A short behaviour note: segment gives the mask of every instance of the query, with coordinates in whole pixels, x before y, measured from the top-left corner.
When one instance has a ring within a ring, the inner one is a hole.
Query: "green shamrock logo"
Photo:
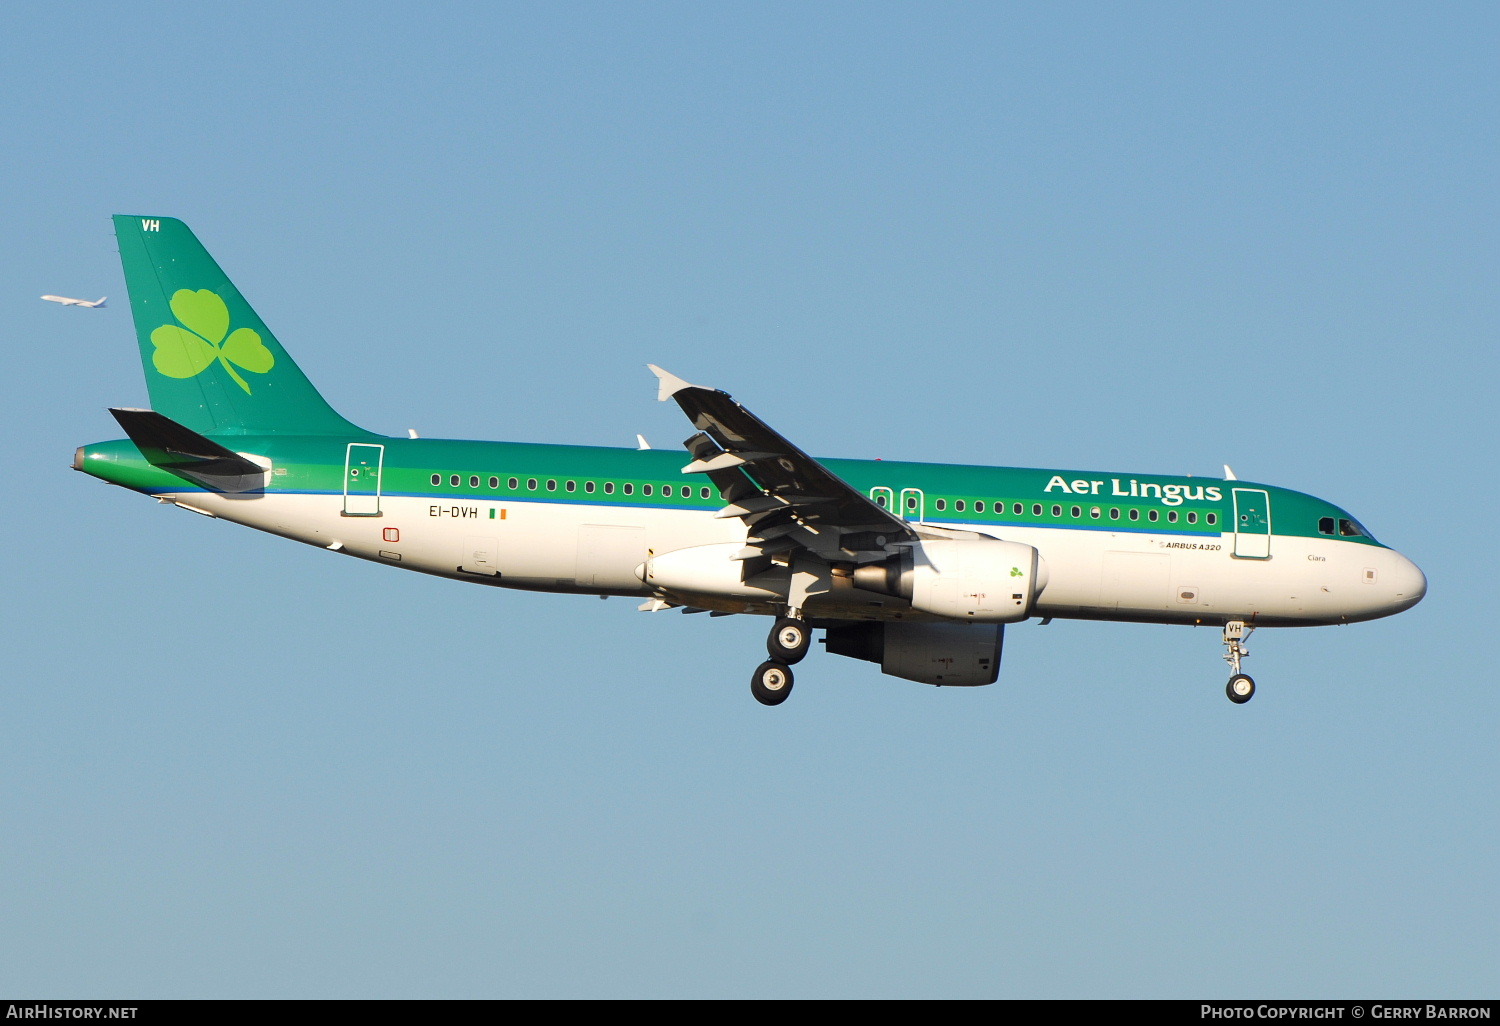
[[[235,367],[257,374],[268,373],[274,365],[274,355],[263,343],[258,333],[250,328],[239,328],[229,334],[230,314],[222,298],[212,291],[181,289],[173,295],[168,305],[181,325],[163,325],[152,331],[151,340],[155,348],[153,362],[159,373],[176,378],[191,378],[203,372],[216,361],[222,364],[229,375],[247,394],[252,393],[249,384],[236,372]]]
[[[1017,567],[1013,567],[1010,576],[1015,577],[1019,577],[1024,576],[1023,571]]]

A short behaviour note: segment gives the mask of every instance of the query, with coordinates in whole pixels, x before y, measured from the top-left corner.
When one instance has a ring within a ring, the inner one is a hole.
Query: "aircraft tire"
[[[1252,678],[1244,674],[1237,674],[1231,677],[1226,687],[1226,694],[1229,699],[1236,704],[1243,704],[1247,702],[1255,695],[1255,683]]]
[[[771,706],[779,705],[787,699],[793,687],[793,675],[789,666],[779,661],[769,660],[757,667],[751,682],[751,691],[756,700],[764,705]]]
[[[782,617],[777,619],[773,628],[767,639],[767,650],[772,660],[789,665],[799,662],[808,652],[811,640],[811,633],[805,620]]]

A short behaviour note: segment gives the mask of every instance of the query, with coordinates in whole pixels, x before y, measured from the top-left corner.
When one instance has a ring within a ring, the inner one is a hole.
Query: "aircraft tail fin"
[[[113,219],[152,406],[158,412],[195,434],[368,435],[331,408],[186,225],[174,218],[115,214]]]

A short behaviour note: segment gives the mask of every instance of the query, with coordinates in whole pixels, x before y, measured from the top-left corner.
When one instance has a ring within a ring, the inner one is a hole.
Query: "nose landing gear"
[[[1255,689],[1255,684],[1252,678],[1244,674],[1235,674],[1230,679],[1226,687],[1227,697],[1236,704],[1243,704],[1253,697]]]
[[[1255,628],[1243,621],[1235,620],[1227,622],[1223,631],[1224,644],[1228,650],[1224,658],[1230,665],[1233,673],[1226,687],[1226,696],[1236,704],[1244,704],[1253,697],[1255,690],[1255,683],[1251,677],[1241,672],[1241,660],[1249,654],[1244,642]]]

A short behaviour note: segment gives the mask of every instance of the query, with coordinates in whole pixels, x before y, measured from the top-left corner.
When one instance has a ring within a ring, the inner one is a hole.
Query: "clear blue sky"
[[[1499,15],[1492,4],[673,4],[125,5],[89,2],[5,15],[0,66],[5,504],[5,681],[0,700],[0,995],[36,997],[1493,997],[1500,989],[1494,558]],[[75,445],[119,436],[106,406],[146,404],[109,215],[168,214],[188,221],[333,404],[359,424],[392,434],[674,446],[690,431],[643,365],[728,390],[814,454],[1216,476],[1222,467],[1339,502],[1428,572],[1428,599],[1401,617],[1349,627],[1258,632],[1250,647],[1260,694],[1242,709],[1227,702],[1216,630],[1063,622],[1012,628],[998,685],[935,690],[815,651],[788,705],[768,711],[748,696],[766,622],[635,612],[635,603],[499,592],[403,574],[170,509],[66,469]],[[39,302],[42,292],[112,299],[94,312]]]

